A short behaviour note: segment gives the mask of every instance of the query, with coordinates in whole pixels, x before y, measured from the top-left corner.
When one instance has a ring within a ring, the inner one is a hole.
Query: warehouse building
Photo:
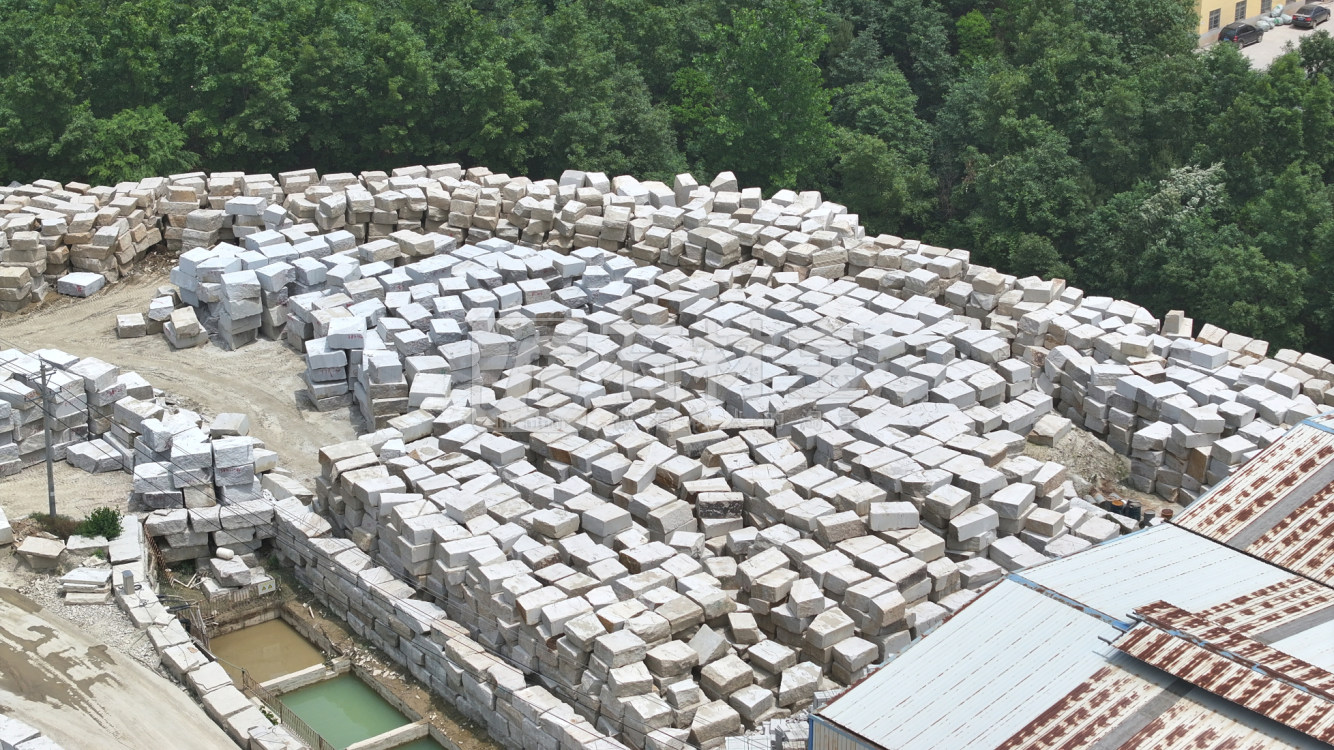
[[[820,710],[810,723],[813,750],[880,748],[1159,748],[1163,747],[1318,748],[1334,739],[1334,504],[1334,415],[1304,420],[1173,521],[1007,577],[934,632]]]

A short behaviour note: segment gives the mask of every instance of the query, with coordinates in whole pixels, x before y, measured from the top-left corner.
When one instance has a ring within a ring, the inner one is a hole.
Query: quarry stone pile
[[[721,748],[726,737],[753,730],[787,743],[819,693],[850,684],[930,631],[1000,577],[1138,529],[1140,521],[1105,511],[1065,465],[1032,457],[1026,447],[1060,445],[1078,427],[1129,458],[1132,487],[1186,505],[1295,423],[1334,402],[1334,366],[1321,358],[1269,347],[1170,312],[1161,320],[1132,303],[1088,295],[1058,279],[1018,278],[972,263],[967,252],[886,235],[867,237],[856,216],[815,193],[741,188],[728,172],[703,185],[687,174],[669,184],[574,171],[540,181],[445,165],[353,174],[177,175],[149,184],[168,247],[181,250],[170,280],[145,310],[117,317],[119,336],[163,334],[175,348],[281,340],[305,360],[306,398],[315,410],[348,409],[361,437],[320,450],[321,475],[309,489],[285,475],[239,413],[212,417],[168,407],[139,376],[59,352],[0,352],[0,473],[41,459],[40,359],[53,364],[61,455],[85,471],[128,471],[134,478],[132,501],[166,561],[195,560],[211,594],[261,583],[257,554],[266,544],[294,566],[298,578],[363,636],[511,748]],[[35,283],[30,267],[0,267],[0,293]],[[203,665],[177,653],[174,670],[188,676]]]
[[[116,281],[127,269],[163,240],[161,217],[168,194],[166,177],[154,177],[139,181],[94,187],[86,184],[40,180],[27,185],[0,188],[0,313],[18,311],[47,297],[53,288],[61,294],[80,297],[92,295],[107,283]]]

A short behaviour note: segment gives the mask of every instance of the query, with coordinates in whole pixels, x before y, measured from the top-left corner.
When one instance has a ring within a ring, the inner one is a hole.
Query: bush
[[[52,515],[41,513],[33,513],[29,517],[41,530],[66,541],[73,534],[78,533],[79,522],[68,516],[58,514]]]
[[[78,525],[77,533],[82,536],[94,537],[100,536],[110,540],[114,539],[120,535],[122,530],[121,519],[121,513],[115,509],[103,506],[95,509]]]

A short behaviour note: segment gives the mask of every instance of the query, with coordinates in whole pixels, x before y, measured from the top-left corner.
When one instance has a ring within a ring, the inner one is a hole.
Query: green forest
[[[868,229],[971,250],[975,260],[1016,275],[1060,276],[1092,293],[1127,298],[1157,312],[1180,307],[1196,318],[1284,346],[1334,354],[1334,88],[1334,38],[1317,31],[1265,71],[1254,70],[1231,44],[1197,52],[1193,10],[1185,0],[180,0],[0,0],[0,183],[45,178],[105,182],[198,169],[270,172],[307,167],[343,172],[452,161],[541,178],[572,168],[657,178],[733,170],[744,185],[821,190],[859,215]]]

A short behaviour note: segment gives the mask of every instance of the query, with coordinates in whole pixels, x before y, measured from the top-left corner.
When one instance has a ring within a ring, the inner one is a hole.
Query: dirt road
[[[123,472],[110,472],[94,475],[71,466],[63,461],[54,464],[57,513],[81,520],[96,507],[109,506],[124,510],[132,484],[130,475]],[[49,507],[46,474],[43,463],[24,470],[17,475],[0,480],[0,507],[11,521],[23,519],[34,513],[46,513]]]
[[[230,750],[236,745],[180,690],[139,664],[89,637],[71,624],[40,609],[33,601],[10,588],[0,588],[0,712],[27,722],[69,750],[165,748],[183,747],[183,737],[191,748]],[[151,720],[146,720],[145,707],[151,707]]]
[[[89,299],[55,298],[34,311],[0,320],[0,347],[13,346],[28,350],[53,347],[81,356],[94,356],[127,370],[134,370],[181,405],[211,415],[239,410],[250,415],[251,432],[280,454],[283,466],[305,481],[319,474],[317,451],[322,446],[355,438],[347,410],[322,413],[303,407],[297,396],[303,387],[300,375],[304,369],[303,359],[280,343],[262,340],[236,351],[227,352],[211,344],[193,349],[172,351],[161,335],[132,339],[117,339],[114,332],[115,314],[144,311],[159,286],[167,283],[167,269],[160,267],[127,278]]]

